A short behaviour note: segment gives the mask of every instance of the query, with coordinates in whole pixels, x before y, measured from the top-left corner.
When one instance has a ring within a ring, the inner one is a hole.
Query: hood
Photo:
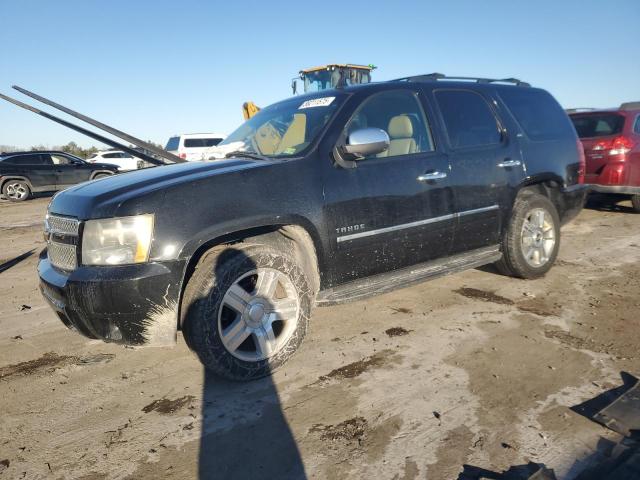
[[[71,216],[84,220],[94,218],[105,218],[118,215],[118,208],[126,202],[131,203],[134,210],[126,213],[130,215],[141,213],[152,213],[162,195],[156,195],[166,189],[193,182],[201,181],[227,173],[269,165],[270,161],[258,161],[242,159],[231,159],[213,162],[191,162],[157,167],[133,171],[79,184],[56,194],[51,201],[49,211],[60,215]],[[155,194],[156,202],[144,200]]]

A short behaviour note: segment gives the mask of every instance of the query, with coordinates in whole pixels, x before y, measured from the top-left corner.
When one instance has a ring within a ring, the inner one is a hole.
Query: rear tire
[[[541,277],[549,271],[555,261],[559,250],[560,240],[560,222],[558,213],[554,205],[547,197],[531,192],[522,192],[516,199],[511,219],[503,237],[502,248],[503,258],[496,263],[497,268],[502,274],[527,279],[531,279]]]
[[[27,200],[31,195],[31,191],[28,184],[26,182],[18,180],[9,180],[3,185],[2,190],[2,194],[10,201],[15,202],[19,202]]]
[[[267,376],[280,367],[291,357],[301,344],[306,333],[312,302],[312,294],[304,270],[290,257],[268,245],[241,245],[237,248],[231,247],[218,252],[214,250],[200,260],[185,290],[182,308],[182,328],[187,344],[194,350],[205,367],[217,375],[233,380],[251,380]]]
[[[632,207],[636,213],[640,213],[640,194],[636,194],[631,197],[631,199]]]

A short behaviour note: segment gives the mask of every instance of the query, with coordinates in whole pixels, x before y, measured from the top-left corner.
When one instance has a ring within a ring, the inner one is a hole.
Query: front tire
[[[213,251],[201,259],[186,287],[182,307],[182,327],[187,345],[194,350],[205,367],[220,376],[233,380],[251,380],[267,376],[285,363],[300,346],[307,331],[312,301],[312,294],[304,271],[291,257],[271,247],[263,245],[251,245],[238,248],[230,247],[217,253]]]
[[[26,182],[17,180],[9,180],[3,185],[2,192],[5,197],[10,201],[15,202],[19,202],[27,200],[31,195],[31,191],[28,184]]]
[[[531,192],[522,192],[516,199],[510,222],[503,238],[502,247],[503,258],[495,264],[499,271],[504,274],[525,279],[531,279],[541,277],[550,270],[558,254],[560,242],[560,222],[557,210],[553,204],[547,197]]]
[[[636,194],[631,197],[631,201],[633,210],[637,213],[640,213],[640,194]]]

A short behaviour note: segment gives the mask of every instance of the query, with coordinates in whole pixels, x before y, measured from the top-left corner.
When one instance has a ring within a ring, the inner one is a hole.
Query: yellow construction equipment
[[[371,72],[378,67],[371,65],[343,64],[328,64],[301,70],[299,72],[299,78],[294,78],[291,83],[292,91],[295,96],[298,92],[298,80],[302,81],[304,93],[314,92],[352,85],[367,83],[371,82]],[[256,104],[249,100],[242,105],[243,117],[247,120],[255,115],[260,109]]]

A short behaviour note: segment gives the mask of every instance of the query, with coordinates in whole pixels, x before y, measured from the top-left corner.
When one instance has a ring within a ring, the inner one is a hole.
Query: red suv
[[[585,182],[591,185],[593,191],[631,196],[632,203],[635,211],[640,212],[640,102],[623,103],[618,109],[604,110],[569,110],[568,112],[583,145],[586,159],[586,171]]]

